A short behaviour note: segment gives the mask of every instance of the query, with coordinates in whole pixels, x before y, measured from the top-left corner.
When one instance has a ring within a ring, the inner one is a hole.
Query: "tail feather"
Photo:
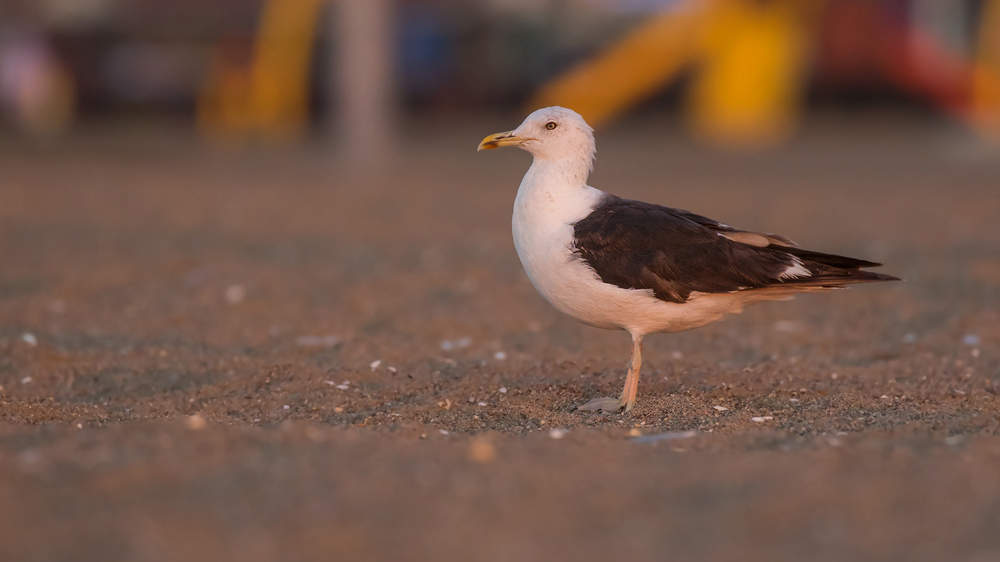
[[[793,285],[797,287],[822,287],[829,288],[840,287],[845,285],[876,282],[899,281],[899,278],[889,275],[874,272],[859,270],[842,270],[838,271],[829,271],[810,277],[791,279],[785,282],[786,285]],[[806,262],[807,268],[810,264]]]
[[[780,247],[781,251],[795,256],[806,262],[810,262],[834,268],[851,270],[855,270],[863,268],[879,267],[883,264],[840,255],[817,252],[796,247]]]
[[[878,282],[899,281],[899,277],[863,270],[863,268],[878,267],[883,264],[850,257],[813,251],[795,247],[780,247],[781,251],[799,258],[812,275],[808,277],[800,277],[786,280],[783,284],[795,286],[797,288],[835,288],[853,284]]]

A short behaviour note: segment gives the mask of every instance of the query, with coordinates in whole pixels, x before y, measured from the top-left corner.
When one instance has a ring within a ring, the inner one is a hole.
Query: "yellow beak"
[[[506,146],[517,146],[524,142],[525,139],[513,135],[513,131],[507,131],[487,136],[481,142],[478,147],[477,151],[493,149]]]

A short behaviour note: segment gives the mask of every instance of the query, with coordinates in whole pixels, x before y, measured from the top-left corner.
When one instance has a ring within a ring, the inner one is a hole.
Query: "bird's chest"
[[[550,189],[537,188],[531,189],[520,189],[515,200],[512,222],[512,230],[515,247],[525,269],[533,282],[558,275],[573,258],[572,248],[574,223],[586,216],[590,209],[576,209],[577,205],[566,201],[566,194],[554,193]]]
[[[533,283],[544,296],[548,297],[548,293],[559,280],[573,257],[572,249],[573,225],[559,217],[554,210],[543,204],[536,205],[529,202],[517,201],[512,220],[512,231],[516,250],[526,272]]]
[[[576,193],[576,201],[565,201],[559,193],[544,189],[528,190],[521,189],[515,201],[512,225],[515,247],[526,273],[534,286],[544,298],[562,311],[587,322],[582,312],[584,304],[598,295],[593,294],[601,284],[596,275],[573,251],[574,224],[592,211],[594,198],[590,192]]]

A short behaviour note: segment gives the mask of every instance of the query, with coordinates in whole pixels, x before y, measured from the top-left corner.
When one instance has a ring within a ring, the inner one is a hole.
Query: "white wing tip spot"
[[[793,257],[793,264],[778,276],[779,279],[794,279],[804,277],[810,277],[812,274],[804,265],[798,257]]]

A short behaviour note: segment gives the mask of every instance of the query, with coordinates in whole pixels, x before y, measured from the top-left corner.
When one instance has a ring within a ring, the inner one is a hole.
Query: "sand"
[[[815,123],[790,148],[757,154],[726,154],[691,147],[669,121],[652,120],[599,133],[599,164],[591,184],[616,194],[688,209],[737,226],[780,233],[810,248],[880,261],[904,281],[758,305],[699,331],[647,337],[637,408],[627,416],[576,412],[574,406],[621,389],[629,353],[628,335],[585,327],[557,313],[535,293],[520,267],[509,236],[510,204],[529,157],[517,151],[474,152],[477,139],[517,119],[413,125],[400,157],[368,172],[339,161],[323,144],[242,151],[207,149],[176,129],[96,132],[46,146],[0,141],[0,559],[32,561],[149,560],[689,560],[1000,561],[1000,155],[942,124],[837,118]]]

